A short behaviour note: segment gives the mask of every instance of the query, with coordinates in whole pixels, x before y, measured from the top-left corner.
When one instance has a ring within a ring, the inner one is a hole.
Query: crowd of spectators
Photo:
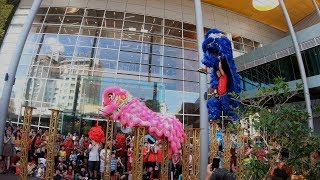
[[[110,168],[108,164],[107,169],[111,170],[111,180],[122,179],[132,179],[132,169],[134,150],[133,141],[134,137],[130,133],[124,134],[119,131],[112,142],[112,149],[105,149],[104,144],[95,142],[91,140],[85,135],[78,135],[77,133],[57,134],[55,146],[55,175],[54,179],[58,180],[62,179],[69,180],[77,179],[81,180],[96,179],[102,179],[105,167],[104,158],[110,158]],[[48,129],[37,129],[31,128],[29,136],[28,164],[27,167],[28,175],[41,179],[45,179],[47,150],[49,139],[49,133]],[[3,149],[3,153],[0,157],[0,173],[9,173],[19,175],[22,168],[20,164],[22,133],[22,126],[12,126],[8,125],[5,130]],[[155,139],[151,140],[146,137],[143,151],[144,155],[143,160],[144,173],[143,180],[155,180],[160,178],[162,155],[162,144],[160,140]],[[181,178],[182,171],[181,152],[169,155],[169,175],[170,179],[177,179]],[[192,158],[189,159],[191,163]]]

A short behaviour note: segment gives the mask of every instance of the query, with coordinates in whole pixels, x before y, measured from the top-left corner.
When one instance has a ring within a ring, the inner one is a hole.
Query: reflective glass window
[[[184,128],[199,128],[200,126],[200,117],[198,116],[184,116]]]
[[[96,57],[100,59],[118,60],[116,59],[118,59],[118,52],[117,50],[105,49],[99,49]]]
[[[117,66],[117,62],[115,61],[100,60],[96,63],[95,67],[96,65],[96,68],[100,71],[106,71],[115,70]]]
[[[72,26],[62,25],[60,32],[60,34],[70,34],[77,35],[79,34],[80,26]]]
[[[121,50],[125,50],[130,51],[140,52],[141,50],[141,42],[129,41],[122,41],[121,44]]]
[[[183,33],[184,38],[185,38],[196,41],[197,40],[197,36],[196,32],[188,31],[184,30]]]
[[[100,27],[102,24],[102,20],[104,19],[100,18],[86,17],[85,18],[84,16],[82,25],[85,26],[91,26]]]
[[[76,25],[74,26],[79,25],[77,26],[81,25],[81,24],[83,17],[73,16],[65,16],[63,22],[63,24]]]
[[[90,47],[76,47],[75,56],[82,57],[93,57],[94,49]]]
[[[165,56],[180,57],[181,59],[182,55],[182,49],[180,48],[171,47],[167,46],[164,46],[164,54]]]
[[[166,27],[164,29],[164,35],[167,36],[172,36],[180,38],[182,37],[182,31],[181,29],[177,29]]]
[[[184,41],[184,47],[186,48],[193,49],[197,49],[197,43],[196,42]]]
[[[44,22],[46,23],[53,24],[61,24],[63,20],[63,15],[47,15],[47,17],[46,17]],[[41,23],[43,20],[44,19],[37,19],[36,18],[37,22]]]
[[[165,67],[178,68],[182,69],[183,67],[183,60],[179,58],[170,57],[166,57],[165,55],[164,60],[164,65]]]
[[[100,28],[86,27],[82,26],[82,29],[81,27],[79,35],[89,36],[93,36],[98,37],[100,33],[101,28],[100,30]]]
[[[120,51],[119,60],[125,62],[140,63],[140,58],[141,54],[140,53],[136,53],[130,52]]]
[[[160,34],[161,36],[163,33],[163,28],[162,26],[152,25],[146,24],[145,23],[143,32],[148,33]]]
[[[125,20],[134,21],[140,22],[144,22],[144,16],[142,15],[133,14],[129,13],[126,13],[125,18]]]
[[[59,25],[44,25],[41,30],[42,30],[43,33],[49,33],[58,34],[60,27]]]
[[[141,73],[142,75],[147,74],[150,76],[161,76],[162,74],[162,68],[160,67],[148,65],[141,65]]]
[[[120,73],[124,73],[128,71],[135,72],[137,73],[135,74],[139,74],[140,66],[139,64],[135,64],[129,63],[119,62],[118,65],[118,71],[119,69]]]
[[[59,42],[63,44],[64,45],[74,45],[76,44],[77,36],[73,35],[58,35]]]
[[[194,31],[195,33],[196,29],[196,26],[192,24],[187,23],[183,23],[183,29],[185,30]]]
[[[146,16],[145,19],[145,23],[153,24],[162,25],[164,20],[161,18],[149,16]]]
[[[67,8],[66,9],[66,15],[75,16],[83,16],[84,14],[84,9],[82,9],[74,7],[69,7]]]
[[[130,22],[126,21],[125,23],[124,21],[124,25],[123,29],[128,31],[139,32],[143,29],[143,24],[141,23],[134,22]]]
[[[117,19],[123,19],[124,17],[124,13],[122,12],[108,11],[107,10],[105,16],[106,18]]]
[[[100,18],[104,17],[104,12],[106,11],[102,10],[88,9],[86,9],[86,13],[84,14],[85,16],[94,17],[100,17]]]
[[[48,10],[48,8],[46,7],[40,7],[37,12],[37,14],[46,14]]]
[[[143,35],[141,33],[137,33],[128,31],[123,31],[122,39],[127,40],[131,40],[142,41],[142,39]]]
[[[180,28],[181,30],[182,26],[182,23],[178,21],[171,20],[167,19],[165,19],[165,26],[176,28]]]
[[[68,56],[73,56],[74,51],[75,47],[73,46],[64,46],[62,50],[60,51],[61,53],[61,55]]]
[[[175,46],[182,47],[182,40],[181,39],[177,39],[169,38],[165,37],[164,40],[164,44],[166,45],[170,45]]]
[[[144,64],[148,64],[160,66],[162,65],[162,56],[160,56],[149,54],[143,54],[142,58],[142,62],[140,63]]]
[[[154,44],[144,43],[142,48],[142,52],[146,53],[159,54],[163,54],[163,46],[161,45]]]
[[[184,60],[184,68],[190,70],[195,70],[199,69],[199,62],[198,61],[194,61]]]
[[[94,42],[96,38],[94,37],[80,36],[79,35],[77,45],[80,46],[93,46]]]
[[[184,58],[187,59],[196,60],[197,62],[198,58],[198,52],[196,51],[185,49],[184,50]]]
[[[177,79],[181,79],[182,81],[183,77],[183,70],[171,68],[168,68],[164,67],[163,70],[164,77],[169,78]]]
[[[162,44],[163,42],[163,37],[161,36],[150,34],[144,34],[144,36],[143,41],[146,42],[153,43]]]
[[[110,38],[119,39],[121,38],[121,31],[117,31],[105,29],[103,28],[101,31],[101,37],[106,37]]]
[[[99,43],[98,47],[104,48],[117,49],[118,49],[120,44],[120,40],[114,39],[105,38],[101,38],[99,39]]]
[[[122,29],[122,25],[123,21],[122,20],[106,19],[103,21],[103,23],[102,27],[105,28],[120,29]]]
[[[50,7],[49,12],[48,10],[48,14],[59,14],[64,15],[65,13],[66,8],[60,7]],[[43,10],[45,9],[42,8],[38,9],[44,12]]]
[[[185,80],[199,82],[199,72],[191,71],[184,70],[184,78]]]

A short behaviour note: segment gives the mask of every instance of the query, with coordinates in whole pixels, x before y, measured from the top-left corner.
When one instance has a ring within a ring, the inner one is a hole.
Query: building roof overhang
[[[203,2],[217,6],[243,15],[255,20],[271,26],[285,32],[289,31],[288,30],[287,25],[283,14],[280,5],[273,9],[268,11],[260,11],[254,8],[253,5],[252,0],[203,0]],[[293,25],[294,25],[315,11],[315,8],[311,0],[283,0],[286,6]],[[320,5],[320,0],[316,0],[319,7]]]

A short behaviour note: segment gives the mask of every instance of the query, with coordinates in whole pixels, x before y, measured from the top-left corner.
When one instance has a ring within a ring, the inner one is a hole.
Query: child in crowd
[[[117,169],[117,165],[118,159],[116,157],[115,153],[112,153],[111,162],[111,180],[115,180],[116,178],[115,173]]]
[[[84,167],[82,167],[80,172],[78,176],[79,180],[87,180],[89,175],[88,174],[88,173]]]
[[[54,180],[63,180],[63,175],[59,169],[56,169],[54,177]]]
[[[58,154],[59,157],[63,159],[64,162],[66,159],[67,154],[64,146],[62,145],[60,150]]]
[[[67,170],[64,174],[64,179],[67,180],[73,180],[74,178],[74,170],[72,166],[73,165],[69,165]]]
[[[43,164],[41,163],[40,163],[36,172],[36,178],[41,179],[45,179],[45,169]]]
[[[2,156],[0,156],[0,174],[3,174],[5,172],[6,168],[5,162]]]
[[[69,158],[70,161],[76,161],[77,159],[77,154],[75,150],[72,150],[71,154]]]

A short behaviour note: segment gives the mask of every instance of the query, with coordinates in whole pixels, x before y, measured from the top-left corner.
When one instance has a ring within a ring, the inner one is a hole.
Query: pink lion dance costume
[[[183,129],[183,125],[178,119],[174,117],[170,117],[156,112],[154,112],[147,107],[144,102],[141,102],[139,98],[133,98],[132,95],[125,90],[119,87],[116,86],[105,89],[103,96],[104,102],[103,100],[104,109],[103,116],[110,116],[111,119],[115,120],[119,120],[122,125],[126,127],[143,126],[147,127],[149,133],[156,135],[159,137],[163,136],[167,138],[170,144],[171,150],[176,153],[181,148],[181,144],[186,136]]]

